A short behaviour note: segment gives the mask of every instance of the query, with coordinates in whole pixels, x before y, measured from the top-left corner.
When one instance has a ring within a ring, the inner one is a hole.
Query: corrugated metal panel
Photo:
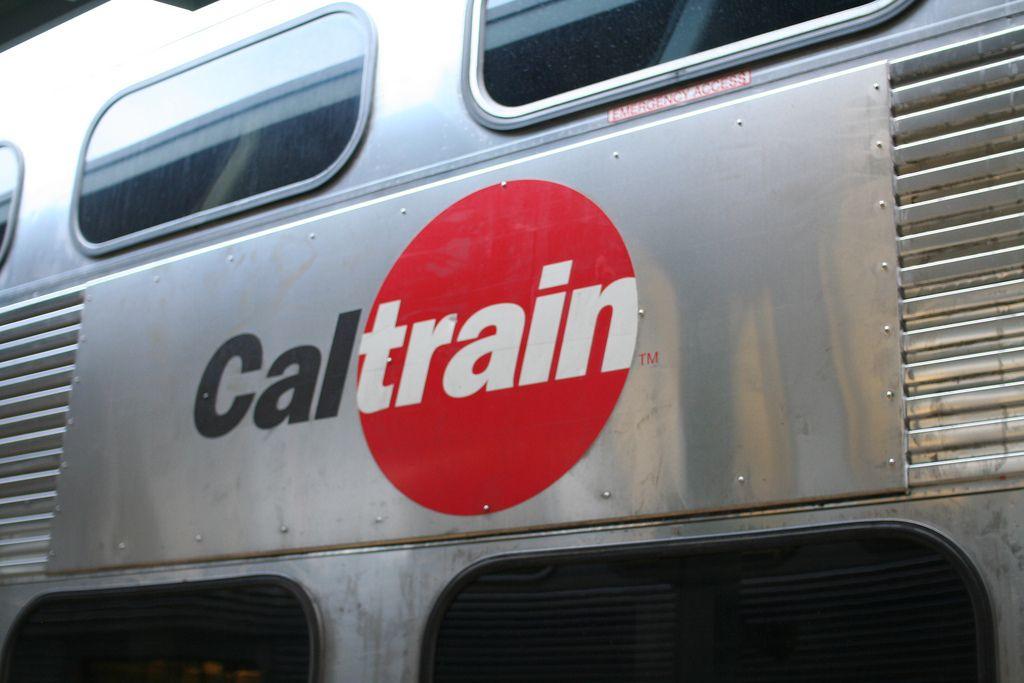
[[[50,546],[50,530],[56,503],[56,484],[63,454],[62,445],[65,430],[83,302],[82,292],[74,291],[0,309],[0,577],[44,572]]]
[[[1024,29],[1017,28],[891,62],[896,209],[899,238],[908,459],[911,486],[1003,477],[1024,473],[1024,87]]]

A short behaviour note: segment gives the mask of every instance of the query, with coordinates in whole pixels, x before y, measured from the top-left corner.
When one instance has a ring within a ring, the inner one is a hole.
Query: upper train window
[[[499,127],[522,125],[538,118],[537,112],[554,109],[555,113],[587,106],[635,91],[639,82],[651,87],[754,59],[768,53],[855,29],[890,16],[913,0],[763,0],[755,3],[748,0],[473,0],[473,32],[469,54],[470,82],[477,104],[489,122]]]
[[[993,675],[993,640],[988,602],[979,579],[959,554],[930,532],[869,527],[855,529],[841,527],[729,539],[514,556],[481,565],[460,578],[437,604],[424,648],[423,680],[427,683],[458,681],[562,681],[761,682],[822,681],[849,683],[900,681],[990,682]]]
[[[273,577],[251,577],[243,579],[83,593],[53,594],[33,603],[15,624],[8,641],[0,677],[7,683],[200,683],[308,683],[317,680],[318,639],[314,611],[307,598],[292,583]]]
[[[327,180],[344,164],[357,142],[367,117],[374,41],[367,20],[352,7],[324,14],[135,88],[115,99],[99,116],[86,143],[80,170],[76,222],[86,249],[96,252],[106,251],[304,191]]]
[[[13,146],[0,142],[0,260],[3,259],[12,236],[17,210],[18,199],[20,191],[22,173],[20,156]]]

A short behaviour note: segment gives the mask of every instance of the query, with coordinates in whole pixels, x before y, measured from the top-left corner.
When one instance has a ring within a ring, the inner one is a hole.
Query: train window
[[[36,602],[20,617],[7,644],[4,681],[11,683],[37,683],[78,681],[84,683],[197,683],[202,681],[228,683],[307,683],[314,680],[317,646],[312,607],[295,586],[278,578],[254,577],[236,581],[202,582],[164,587],[51,595]]]
[[[368,111],[373,49],[370,25],[354,7],[330,12],[133,89],[110,103],[97,119],[87,141],[80,168],[76,220],[83,246],[93,253],[110,250],[300,192],[324,182],[344,164],[359,139]]]
[[[988,607],[977,577],[950,551],[930,537],[875,531],[831,532],[694,546],[682,545],[495,561],[467,574],[438,604],[425,647],[424,678],[435,683],[478,680],[529,681],[897,681],[979,682],[991,680],[991,628]]]
[[[17,207],[20,190],[22,173],[20,156],[15,148],[8,144],[0,142],[0,260],[2,260],[12,236],[17,212]]]
[[[469,53],[470,83],[477,104],[494,124],[581,99],[584,106],[608,99],[595,96],[659,76],[659,84],[724,67],[798,44],[857,29],[885,18],[906,5],[909,0],[765,0],[757,3],[746,0],[473,0],[473,31]]]

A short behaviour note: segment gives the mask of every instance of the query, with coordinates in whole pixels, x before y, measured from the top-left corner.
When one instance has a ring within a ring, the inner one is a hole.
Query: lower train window
[[[436,683],[455,681],[652,681],[718,683],[761,682],[975,682],[991,680],[991,637],[988,606],[976,576],[942,543],[928,535],[862,530],[831,530],[827,532],[696,545],[686,544],[498,560],[471,571],[451,588],[436,609],[425,646],[424,679]]]
[[[306,683],[314,680],[316,641],[312,609],[296,587],[279,579],[254,578],[230,582],[210,582],[163,587],[48,596],[37,602],[19,619],[7,644],[3,681],[10,683]]]

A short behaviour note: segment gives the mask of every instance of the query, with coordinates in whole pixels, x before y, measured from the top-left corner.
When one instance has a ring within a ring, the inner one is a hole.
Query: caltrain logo
[[[339,316],[318,399],[315,418],[336,416],[351,347],[358,347],[357,403],[365,439],[382,472],[401,492],[427,508],[448,514],[473,515],[501,510],[525,501],[554,483],[580,460],[604,427],[620,394],[633,359],[638,321],[636,280],[629,254],[614,224],[592,201],[568,187],[545,181],[516,181],[479,190],[449,207],[423,228],[398,258],[380,288],[359,341],[354,342],[355,311]],[[256,401],[254,420],[261,428],[309,419],[319,372],[319,354],[314,347],[296,347],[274,361],[267,376],[281,375],[292,365],[307,377],[301,390],[295,373],[270,385]],[[231,349],[220,348],[205,373],[196,404],[196,425],[207,437],[225,433],[242,419],[254,395],[220,413],[216,407],[216,392],[227,354],[241,355],[243,370],[259,369],[262,360],[253,353],[238,354],[239,335]],[[201,415],[216,418],[235,412],[215,433],[206,433]],[[307,349],[308,362],[303,367],[300,349]],[[279,405],[285,392],[292,394],[284,406]]]

